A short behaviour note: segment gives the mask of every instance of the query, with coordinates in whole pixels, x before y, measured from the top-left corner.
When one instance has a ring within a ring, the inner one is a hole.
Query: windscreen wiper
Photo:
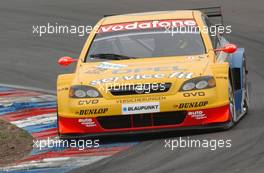
[[[131,59],[135,59],[135,57],[129,57],[124,55],[114,54],[93,54],[88,56],[91,58],[96,58],[103,59],[116,60]]]

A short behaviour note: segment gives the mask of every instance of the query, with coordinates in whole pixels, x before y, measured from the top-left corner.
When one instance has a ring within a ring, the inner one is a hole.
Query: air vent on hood
[[[125,95],[145,94],[159,93],[166,92],[169,90],[172,84],[170,83],[147,83],[143,84],[129,85],[115,86],[107,89],[111,92],[111,94],[116,96]]]

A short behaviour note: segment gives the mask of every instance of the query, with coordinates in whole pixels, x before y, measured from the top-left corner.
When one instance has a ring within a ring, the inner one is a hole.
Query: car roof
[[[175,19],[193,19],[196,14],[197,16],[201,15],[201,12],[192,10],[178,10],[176,11],[160,11],[150,12],[138,13],[134,13],[119,15],[115,15],[109,16],[104,18],[102,23],[100,24],[105,25],[117,23],[122,23],[138,21],[156,20]]]

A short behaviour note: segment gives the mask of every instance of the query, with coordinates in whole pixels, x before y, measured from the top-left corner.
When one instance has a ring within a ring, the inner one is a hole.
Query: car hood
[[[150,58],[133,59],[125,60],[118,60],[99,62],[94,62],[82,63],[80,67],[77,70],[77,77],[76,82],[85,85],[90,85],[94,86],[102,84],[111,83],[127,83],[156,82],[175,82],[180,79],[187,79],[192,78],[196,76],[204,75],[206,71],[208,72],[207,68],[210,62],[209,58],[205,56],[196,56],[174,57]]]

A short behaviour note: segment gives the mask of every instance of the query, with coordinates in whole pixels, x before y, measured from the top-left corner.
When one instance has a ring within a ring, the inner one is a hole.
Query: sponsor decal
[[[91,74],[100,74],[106,71],[108,69],[98,68],[90,68],[90,69],[86,71],[86,73]]]
[[[203,119],[207,118],[207,115],[202,111],[191,111],[187,113],[189,114],[188,115],[192,117],[190,118],[193,118],[197,120]]]
[[[87,105],[92,104],[96,104],[100,101],[97,99],[93,100],[80,100],[78,103],[78,105]]]
[[[126,65],[120,64],[116,64],[107,62],[104,62],[100,63],[97,67],[97,68],[106,69],[118,69],[123,68],[128,66]]]
[[[119,63],[118,65],[120,66],[118,67],[115,66],[113,70],[113,68],[105,68],[110,64],[114,64],[112,63],[108,63],[105,67],[106,61],[98,66],[97,67],[93,67],[86,71],[86,73],[91,74],[99,74],[103,73],[109,69],[111,70],[113,74],[123,74],[136,73],[150,71],[160,72],[161,71],[183,71],[187,70],[183,68],[179,68],[178,66],[163,66],[153,67],[137,68],[133,68],[127,69],[129,68],[123,68],[127,65],[125,65],[122,67],[121,68]],[[103,63],[103,68],[101,68],[101,66]]]
[[[196,26],[196,24],[195,20],[191,19],[169,19],[167,20],[160,20],[148,21],[132,22],[122,23],[106,25],[102,25],[97,32],[101,33],[118,31],[133,30],[145,29],[164,28],[180,27],[187,26]]]
[[[63,87],[65,88],[60,88],[59,87],[58,92],[70,90],[69,89],[68,87]]]
[[[96,127],[97,126],[95,122],[94,122],[92,118],[88,118],[84,119],[78,119],[78,122],[82,125],[88,127]]]
[[[201,102],[196,102],[186,103],[182,103],[180,104],[175,106],[176,108],[183,109],[194,108],[203,107],[207,105],[208,103],[208,101],[199,101]]]
[[[123,80],[127,81],[134,80],[151,79],[155,79],[172,78],[176,78],[180,79],[183,78],[188,79],[192,78],[193,74],[194,73],[188,72],[175,72],[173,73],[168,75],[166,74],[139,74],[127,76],[117,77],[113,77],[102,79],[95,80],[91,81],[90,85],[97,85],[105,83],[118,82],[119,80]]]
[[[105,114],[108,110],[108,108],[100,108],[98,109],[91,109],[81,110],[78,112],[76,112],[80,115],[85,115],[100,114]]]
[[[160,112],[160,103],[158,102],[146,102],[146,103],[130,104],[123,104],[122,107],[122,114],[134,114],[149,113]]]
[[[199,92],[193,92],[183,93],[183,96],[186,97],[191,97],[194,96],[192,97],[201,96],[205,96],[205,92],[201,91],[197,91]]]
[[[120,104],[129,103],[143,102],[147,102],[156,101],[166,100],[166,97],[164,96],[161,96],[157,97],[148,97],[136,98],[122,99],[115,101]]]
[[[179,66],[160,66],[156,67],[148,67],[142,68],[126,69],[128,68],[122,69],[118,69],[112,70],[112,73],[115,74],[124,74],[135,73],[139,73],[149,71],[159,72],[162,71],[185,71],[186,69],[178,67]]]
[[[224,80],[228,79],[227,76],[217,76],[214,78],[219,79],[226,79]]]

